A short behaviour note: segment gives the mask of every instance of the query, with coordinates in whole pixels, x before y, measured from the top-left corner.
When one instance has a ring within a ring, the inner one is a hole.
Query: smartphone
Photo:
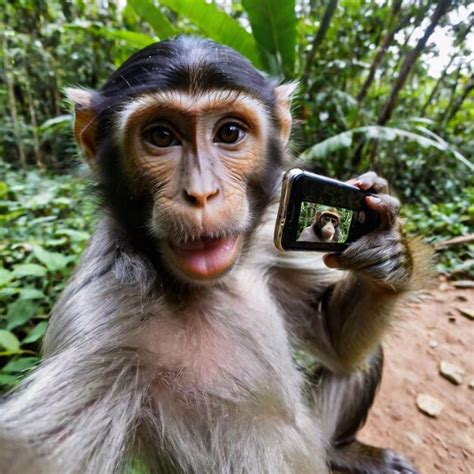
[[[288,171],[283,178],[282,191],[274,236],[274,241],[277,248],[281,250],[308,250],[328,252],[342,252],[353,242],[365,235],[377,229],[380,225],[380,216],[365,204],[365,196],[372,194],[351,185],[329,178],[295,168]]]

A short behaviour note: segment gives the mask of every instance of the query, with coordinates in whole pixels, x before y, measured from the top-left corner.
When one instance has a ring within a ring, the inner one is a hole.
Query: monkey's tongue
[[[171,248],[177,257],[185,272],[199,278],[209,278],[217,276],[227,270],[236,260],[237,238],[236,236],[213,239],[204,238],[185,243],[170,243]]]

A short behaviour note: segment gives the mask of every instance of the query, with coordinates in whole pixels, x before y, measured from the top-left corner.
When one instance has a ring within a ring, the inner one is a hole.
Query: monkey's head
[[[317,235],[326,241],[330,241],[334,240],[338,229],[340,225],[340,215],[336,209],[331,208],[323,211],[316,212],[313,223],[313,228]]]
[[[254,228],[275,191],[291,130],[290,97],[294,89],[293,85],[276,86],[255,70],[249,62],[233,50],[210,41],[186,37],[179,38],[151,45],[130,57],[109,79],[100,91],[68,89],[68,96],[75,104],[75,136],[98,180],[107,206],[140,250],[146,251],[157,265],[162,265],[179,278],[188,282],[214,280],[229,271],[238,260]]]

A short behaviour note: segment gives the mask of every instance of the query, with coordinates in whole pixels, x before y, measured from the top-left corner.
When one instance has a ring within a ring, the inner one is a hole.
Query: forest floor
[[[474,321],[459,311],[465,309],[471,316],[474,309],[474,289],[457,289],[451,284],[440,281],[419,303],[410,305],[402,323],[387,340],[385,346],[385,365],[382,384],[366,425],[359,436],[362,441],[378,446],[391,448],[405,455],[422,474],[442,474],[474,473]],[[443,404],[442,410],[435,418],[424,414],[417,406],[417,397],[421,394],[429,395]],[[440,375],[440,361],[446,361],[464,370],[462,385],[455,385]]]

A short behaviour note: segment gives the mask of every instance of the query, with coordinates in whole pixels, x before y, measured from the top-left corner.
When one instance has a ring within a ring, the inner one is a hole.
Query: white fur
[[[150,287],[155,271],[128,249],[120,248],[121,234],[108,219],[101,223],[80,265],[53,311],[45,343],[45,360],[3,405],[0,416],[0,440],[5,448],[0,453],[0,472],[16,474],[43,473],[115,473],[134,463],[148,467],[149,472],[282,473],[327,473],[321,421],[314,404],[303,395],[303,379],[292,360],[291,333],[280,304],[276,301],[270,283],[271,267],[290,268],[288,256],[273,250],[270,241],[272,216],[265,219],[253,243],[261,252],[249,251],[222,284],[203,290],[202,296],[190,303],[171,305]],[[318,280],[322,269],[318,258],[299,255],[300,264]]]

